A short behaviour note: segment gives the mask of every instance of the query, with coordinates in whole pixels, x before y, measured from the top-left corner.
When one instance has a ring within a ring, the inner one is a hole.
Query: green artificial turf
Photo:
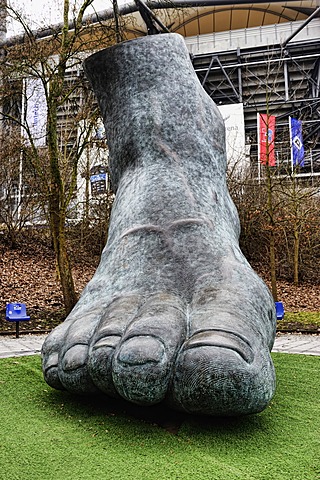
[[[0,480],[112,480],[116,479],[153,480],[175,479],[204,480],[254,479],[261,480],[315,480],[320,478],[320,422],[319,407],[320,357],[283,354],[272,354],[276,366],[278,386],[276,395],[268,408],[260,414],[242,418],[203,418],[174,413],[160,408],[138,408],[103,398],[88,399],[76,397],[64,392],[54,391],[43,382],[39,356],[4,359],[0,360]]]

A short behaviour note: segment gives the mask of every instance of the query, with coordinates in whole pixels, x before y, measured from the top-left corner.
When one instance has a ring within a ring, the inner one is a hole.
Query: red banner
[[[259,149],[259,157],[261,164],[271,166],[276,166],[275,147],[275,129],[276,117],[266,114],[258,114],[258,127]]]

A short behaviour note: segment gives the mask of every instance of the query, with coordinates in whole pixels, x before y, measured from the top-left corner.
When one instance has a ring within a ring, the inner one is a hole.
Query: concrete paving
[[[274,352],[298,354],[313,355],[320,356],[320,335],[285,334],[278,334],[275,343],[273,350]],[[35,355],[40,354],[42,345],[46,335],[20,335],[19,339],[12,336],[0,336],[0,358],[11,357],[15,357],[29,355]]]
[[[20,335],[19,338],[8,336],[0,336],[0,358],[11,357],[16,357],[20,356],[40,354],[42,345],[47,335]]]
[[[312,334],[278,334],[274,345],[273,352],[287,353],[320,356],[320,335]]]

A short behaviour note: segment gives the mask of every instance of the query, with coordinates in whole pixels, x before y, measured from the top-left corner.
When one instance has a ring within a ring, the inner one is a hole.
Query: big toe
[[[213,415],[240,415],[260,412],[266,407],[273,395],[275,387],[275,378],[273,365],[267,347],[258,349],[251,345],[243,339],[232,334],[222,336],[217,333],[208,332],[194,337],[187,341],[179,354],[176,363],[172,391],[174,407],[190,412]]]

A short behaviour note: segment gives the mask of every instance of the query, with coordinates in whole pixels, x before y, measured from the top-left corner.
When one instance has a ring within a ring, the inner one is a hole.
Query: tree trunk
[[[121,32],[119,19],[120,17],[119,9],[117,0],[112,0],[114,17],[115,21],[115,27],[116,39],[116,43],[120,43],[122,41],[122,37]]]
[[[66,246],[65,218],[66,214],[64,188],[59,166],[59,153],[57,139],[57,105],[56,98],[59,91],[59,84],[52,82],[51,87],[51,96],[48,111],[48,124],[47,131],[50,169],[50,184],[49,207],[50,225],[59,277],[64,301],[65,308],[67,315],[71,311],[77,301],[68,254]]]
[[[51,230],[54,248],[56,259],[56,263],[61,287],[66,313],[67,315],[71,311],[77,301],[77,298],[74,285],[70,263],[66,246],[65,224],[65,215],[61,211],[57,213],[52,207],[52,205],[57,202],[53,198],[50,207],[50,216]]]

